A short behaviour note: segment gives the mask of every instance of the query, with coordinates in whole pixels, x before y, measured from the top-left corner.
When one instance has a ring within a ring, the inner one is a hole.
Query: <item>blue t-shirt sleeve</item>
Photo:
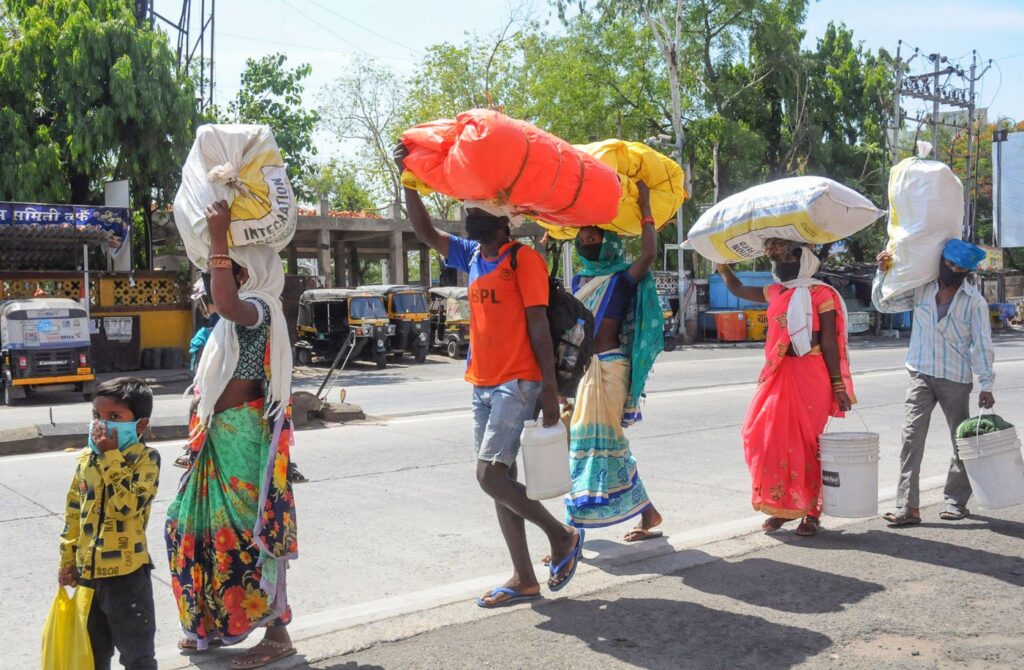
[[[449,254],[446,260],[446,266],[469,274],[469,263],[471,258],[479,243],[458,236],[452,235],[449,240]]]

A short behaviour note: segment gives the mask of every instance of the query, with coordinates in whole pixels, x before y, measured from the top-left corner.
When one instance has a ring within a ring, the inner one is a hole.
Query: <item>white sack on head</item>
[[[715,263],[731,263],[758,258],[764,254],[763,246],[767,239],[776,238],[804,244],[823,244],[840,240],[866,228],[883,214],[869,199],[854,190],[827,178],[811,176],[804,176],[777,180],[753,187],[720,201],[702,215],[690,231],[684,248],[691,248]]]
[[[230,205],[229,245],[233,247],[266,244],[279,251],[292,239],[297,225],[297,205],[282,157],[269,125],[210,124],[201,126],[183,167],[181,184],[174,201],[175,222],[190,260],[201,269],[205,271],[210,244],[204,208],[216,201],[225,199]]]
[[[233,260],[248,270],[248,278],[239,291],[240,299],[259,298],[270,308],[270,324],[268,336],[270,351],[270,365],[266,396],[266,415],[275,418],[280,417],[288,404],[291,390],[292,362],[291,344],[281,301],[285,280],[281,259],[277,252],[266,245],[231,248],[230,253]],[[205,347],[195,377],[195,385],[201,395],[197,411],[200,422],[205,423],[213,414],[216,403],[234,375],[238,362],[240,352],[236,324],[222,317],[215,326]]]

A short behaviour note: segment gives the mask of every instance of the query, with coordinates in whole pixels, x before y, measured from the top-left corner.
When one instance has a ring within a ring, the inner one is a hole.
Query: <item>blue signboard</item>
[[[94,226],[113,233],[116,238],[116,246],[119,248],[126,238],[130,222],[130,211],[126,208],[98,206],[80,206],[74,206],[74,218],[78,227],[85,227]]]
[[[73,207],[64,205],[52,205],[32,203],[11,203],[11,220],[14,225],[42,225],[46,226],[57,225],[74,226],[74,221]]]
[[[0,226],[7,225],[11,223],[11,207],[9,203],[0,202]]]

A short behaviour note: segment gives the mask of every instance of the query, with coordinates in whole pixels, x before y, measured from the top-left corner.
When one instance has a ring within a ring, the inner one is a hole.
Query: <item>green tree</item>
[[[246,59],[246,67],[241,76],[241,87],[228,109],[231,120],[238,123],[266,124],[271,127],[288,167],[289,177],[298,198],[310,199],[314,196],[305,178],[311,173],[313,157],[318,153],[312,137],[320,118],[317,111],[305,109],[302,98],[304,90],[303,81],[313,72],[310,65],[302,64],[290,69],[286,67],[287,57],[279,52],[256,59]]]
[[[178,73],[165,33],[137,25],[130,4],[122,0],[41,0],[37,2],[6,0],[0,20],[0,28],[5,38],[0,46],[0,147],[0,199],[91,204],[101,199],[104,181],[123,178],[130,181],[134,204],[148,222],[154,206],[170,202],[192,134],[195,115],[192,85]]]
[[[316,166],[312,176],[306,179],[308,187],[317,201],[327,200],[330,209],[347,211],[370,212],[375,209],[374,201],[370,193],[363,186],[359,178],[358,168],[353,163],[334,159],[325,164]]]

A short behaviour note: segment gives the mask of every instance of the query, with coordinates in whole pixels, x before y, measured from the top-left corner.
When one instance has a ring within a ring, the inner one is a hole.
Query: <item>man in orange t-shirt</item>
[[[470,350],[465,379],[474,386],[473,409],[478,482],[485,493],[495,500],[499,523],[513,563],[513,575],[506,583],[483,594],[476,602],[482,608],[503,607],[540,597],[540,587],[530,558],[525,531],[526,519],[543,529],[550,543],[550,590],[557,591],[566,586],[575,573],[581,555],[584,533],[558,521],[542,504],[527,497],[525,487],[517,481],[516,459],[525,420],[535,417],[540,406],[545,427],[560,421],[555,372],[555,356],[546,312],[549,287],[545,260],[535,251],[511,240],[509,216],[484,203],[467,203],[467,240],[435,228],[417,191],[407,188],[404,192],[409,218],[418,239],[446,258],[448,266],[469,274]],[[404,169],[405,147],[401,143],[394,152],[400,169]]]

